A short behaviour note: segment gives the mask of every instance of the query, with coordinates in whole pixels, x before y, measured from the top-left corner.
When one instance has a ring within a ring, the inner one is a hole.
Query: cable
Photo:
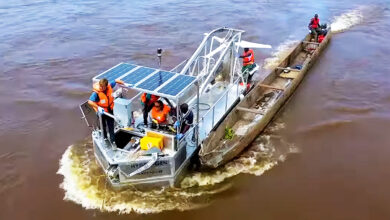
[[[209,104],[205,103],[199,103],[199,110],[202,111],[206,111],[211,109],[211,106]],[[196,105],[198,104],[193,104],[191,108],[192,109],[196,109]],[[202,105],[205,106],[206,106],[203,110],[201,107]]]

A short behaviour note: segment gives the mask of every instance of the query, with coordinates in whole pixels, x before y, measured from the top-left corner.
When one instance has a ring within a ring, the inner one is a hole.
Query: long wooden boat
[[[211,168],[215,168],[224,164],[236,157],[259,135],[283,105],[293,93],[309,70],[329,43],[332,34],[329,28],[327,34],[322,43],[316,43],[311,41],[311,34],[307,35],[277,67],[273,69],[265,79],[257,83],[251,91],[244,98],[240,103],[236,105],[221,124],[213,131],[209,135],[203,142],[199,152],[199,156],[202,166]],[[233,137],[227,140],[226,133],[227,129],[233,129]]]

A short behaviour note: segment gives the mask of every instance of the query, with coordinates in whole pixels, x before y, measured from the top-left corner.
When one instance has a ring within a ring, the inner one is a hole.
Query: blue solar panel
[[[126,64],[128,63],[123,63],[108,71],[103,74],[102,74],[95,78],[99,80],[105,78],[109,81],[111,82],[116,80],[118,78],[136,67],[136,65]]]
[[[175,75],[174,73],[165,71],[159,71],[136,87],[139,88],[152,91],[159,87],[161,85]]]
[[[149,75],[150,74],[155,71],[157,70],[155,69],[144,67],[142,67],[129,74],[121,79],[122,80],[126,83],[129,84],[133,85],[139,82]]]
[[[178,95],[182,90],[192,83],[195,79],[195,77],[184,75],[178,75],[176,78],[171,81],[157,92],[161,93],[166,94],[174,96]]]

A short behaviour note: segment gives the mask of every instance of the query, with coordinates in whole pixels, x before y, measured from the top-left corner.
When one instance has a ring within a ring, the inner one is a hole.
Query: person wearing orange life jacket
[[[147,93],[143,93],[141,96],[141,103],[143,107],[143,117],[145,127],[147,124],[148,113],[150,112],[153,107],[155,102],[161,97],[154,95],[152,95]]]
[[[166,124],[168,121],[168,115],[170,111],[171,108],[167,105],[163,104],[164,103],[160,100],[159,100],[154,103],[154,106],[151,111],[151,117],[152,119],[157,121],[159,125],[160,124]]]
[[[320,25],[320,21],[318,17],[318,14],[316,14],[315,13],[314,18],[311,19],[309,24],[308,27],[314,37],[315,41],[317,42],[318,39],[317,38],[318,34],[321,33]]]
[[[114,99],[112,95],[114,86],[115,87],[116,83],[123,84],[123,81],[117,80],[109,84],[107,79],[103,78],[97,83],[93,84],[93,91],[88,101],[89,105],[91,105],[98,114],[101,114],[103,124],[103,128],[101,128],[103,132],[103,137],[107,140],[107,128],[109,134],[110,140],[113,144],[115,140],[114,135],[114,119],[102,113],[106,112],[112,114],[114,105]]]
[[[239,56],[239,58],[243,58],[243,62],[242,73],[243,74],[245,79],[247,79],[247,81],[250,81],[251,75],[248,73],[255,67],[254,62],[255,62],[254,58],[254,54],[253,50],[248,48],[244,48],[244,52],[243,55]]]

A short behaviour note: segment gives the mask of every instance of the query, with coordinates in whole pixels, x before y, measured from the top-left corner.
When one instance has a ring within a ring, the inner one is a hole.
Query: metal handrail
[[[180,67],[188,61],[188,59],[186,59],[179,64],[170,70],[170,72],[176,72],[177,68],[178,70],[179,68]]]
[[[183,143],[181,142],[186,141],[187,137],[194,131],[196,130],[194,129],[198,126],[195,122],[195,125],[194,123],[192,127],[191,125],[191,128],[186,132],[185,133],[183,137],[181,138],[179,143]]]
[[[207,42],[212,38],[215,33],[223,32],[224,30],[240,32],[242,33],[245,32],[245,31],[237,29],[222,27],[220,28],[215,29],[208,33],[206,35],[203,39],[201,43],[188,61],[185,66],[181,71],[180,73],[183,74],[185,74],[189,69],[191,65],[202,51]]]
[[[218,63],[222,62],[223,56],[224,55],[225,55],[230,47],[231,43],[232,45],[235,39],[236,38],[240,36],[240,34],[235,34],[231,39],[229,42],[229,44],[221,53],[221,54],[212,69],[208,74],[210,75],[206,78],[205,82],[207,82],[216,71],[218,67]],[[200,92],[202,93],[206,87],[206,84],[205,84],[200,88]]]
[[[225,91],[221,97],[217,100],[203,116],[201,119],[203,122],[206,115],[207,116],[210,112],[211,111],[215,112],[215,107],[224,97],[225,99],[225,97],[233,87],[233,85],[231,88]],[[212,129],[215,124],[216,124],[214,120],[215,115],[213,113],[212,115]],[[239,77],[234,83],[234,85],[237,85],[237,92],[238,90],[238,85],[239,85],[238,83],[240,79]],[[225,106],[225,113],[227,108],[227,103]],[[238,93],[237,96],[238,98]]]

